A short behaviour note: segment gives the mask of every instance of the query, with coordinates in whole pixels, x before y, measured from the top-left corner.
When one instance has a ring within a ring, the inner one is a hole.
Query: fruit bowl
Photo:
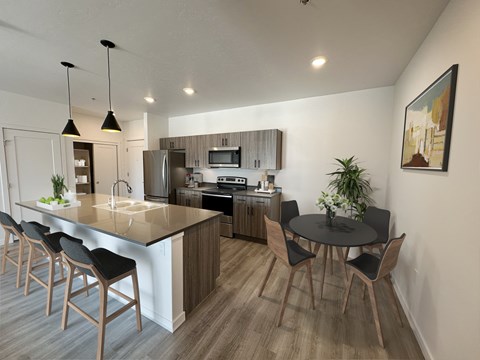
[[[49,204],[38,201],[37,201],[35,206],[50,210],[57,210],[72,207],[77,207],[81,206],[81,201],[70,202],[68,203],[58,204],[58,202],[53,201],[53,202]]]

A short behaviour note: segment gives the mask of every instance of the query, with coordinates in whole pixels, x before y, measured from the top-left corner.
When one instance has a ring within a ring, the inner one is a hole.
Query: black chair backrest
[[[36,226],[23,220],[22,221],[21,226],[26,235],[31,239],[41,241],[53,252],[56,253],[55,247],[47,236]]]
[[[22,233],[22,229],[20,225],[8,214],[0,211],[0,222],[2,225],[15,228],[18,232],[20,234]],[[13,231],[11,229],[7,229],[9,232],[15,235]]]
[[[378,235],[376,242],[387,243],[389,238],[389,233],[390,211],[388,210],[382,209],[370,206],[366,210],[364,215],[363,222],[368,225],[375,229]]]
[[[282,225],[287,225],[291,219],[292,219],[297,216],[299,216],[299,210],[298,205],[296,200],[291,200],[289,201],[285,201],[281,202],[281,221],[280,221]]]
[[[60,238],[60,243],[66,255],[73,260],[86,265],[94,265],[101,274],[104,275],[101,265],[98,260],[95,256],[88,248],[81,244],[71,240],[65,237]],[[90,270],[90,269],[78,266],[79,270],[85,273],[90,276],[96,276]]]

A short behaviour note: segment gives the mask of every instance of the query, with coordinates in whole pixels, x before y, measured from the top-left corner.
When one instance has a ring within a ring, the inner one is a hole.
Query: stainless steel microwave
[[[240,168],[241,154],[240,147],[213,147],[208,150],[208,166],[211,168]]]

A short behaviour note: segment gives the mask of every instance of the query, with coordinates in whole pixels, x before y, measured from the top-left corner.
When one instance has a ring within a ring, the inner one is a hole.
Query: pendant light
[[[115,47],[114,43],[108,40],[101,40],[100,42],[103,46],[107,48],[107,56],[108,78],[108,83],[109,105],[109,110],[103,124],[102,123],[101,131],[112,132],[121,132],[121,129],[116,119],[112,110],[111,101],[111,89],[110,70],[109,49]]]
[[[61,65],[65,66],[67,71],[67,80],[68,96],[69,114],[69,118],[65,127],[62,133],[63,136],[72,137],[78,137],[81,135],[80,134],[73,121],[72,116],[71,109],[70,92],[69,73],[69,69],[74,67],[74,65],[70,63],[66,62],[61,62]]]

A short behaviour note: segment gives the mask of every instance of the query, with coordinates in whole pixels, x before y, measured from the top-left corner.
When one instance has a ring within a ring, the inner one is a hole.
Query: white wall
[[[374,196],[379,206],[384,206],[385,198],[389,153],[383,149],[390,149],[391,115],[393,96],[393,87],[381,88],[261,105],[193,115],[169,118],[169,136],[177,136],[278,128],[283,132],[283,170],[268,172],[276,175],[275,184],[283,188],[283,199],[297,199],[301,212],[313,212],[319,210],[313,205],[321,190],[326,190],[329,178],[326,174],[334,170],[334,158],[356,156],[371,175],[373,185],[376,189]],[[263,172],[252,170],[241,170],[199,169],[204,175],[204,181],[215,182],[217,175],[227,174],[247,177],[249,185],[256,185]]]
[[[157,150],[160,148],[159,139],[164,137],[168,137],[168,128],[169,122],[167,117],[153,114],[149,113],[144,113],[144,136],[145,146],[147,150]]]
[[[396,283],[399,293],[415,324],[418,338],[427,356],[433,359],[480,359],[480,239],[478,228],[479,216],[480,152],[478,148],[480,141],[479,101],[480,89],[480,0],[452,0],[398,81],[395,87],[393,126],[387,200],[388,207],[392,210],[396,234],[406,232],[407,236],[395,275]],[[400,170],[405,105],[409,103],[454,63],[459,63],[459,69],[448,173]]]

